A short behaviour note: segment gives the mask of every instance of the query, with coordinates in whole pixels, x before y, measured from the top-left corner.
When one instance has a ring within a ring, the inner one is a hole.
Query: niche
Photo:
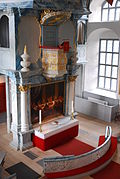
[[[7,16],[5,15],[3,15],[0,20],[0,47],[7,48],[9,48],[9,20]]]

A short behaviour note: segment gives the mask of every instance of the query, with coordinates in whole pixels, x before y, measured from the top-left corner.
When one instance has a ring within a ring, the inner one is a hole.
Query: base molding
[[[33,142],[31,140],[31,136],[33,132],[33,130],[29,130],[31,131],[23,132],[19,132],[20,140],[20,150],[22,151],[27,149],[33,146]]]

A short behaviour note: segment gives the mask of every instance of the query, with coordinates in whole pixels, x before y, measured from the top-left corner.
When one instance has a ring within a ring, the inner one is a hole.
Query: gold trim
[[[31,90],[31,88],[30,84],[28,87],[27,85],[21,86],[21,84],[18,88],[20,92],[27,92],[30,88]]]
[[[74,120],[74,113],[72,112],[71,116],[71,120]]]
[[[70,82],[74,82],[76,80],[77,76],[69,76],[68,78]]]
[[[69,19],[70,19],[71,15],[70,11],[69,13],[57,11],[58,12],[52,11],[51,12],[48,8],[47,10],[43,10],[45,11],[41,14],[41,18],[40,22],[43,26],[45,24],[46,20],[47,20],[52,17],[56,17],[55,18],[51,20],[48,24],[48,25],[52,26],[53,25],[57,22],[61,22],[62,23]]]

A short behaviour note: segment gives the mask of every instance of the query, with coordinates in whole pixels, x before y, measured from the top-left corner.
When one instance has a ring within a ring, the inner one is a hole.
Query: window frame
[[[120,9],[120,6],[117,6],[118,2],[120,2],[120,0],[116,0],[115,6],[114,7],[109,4],[107,5],[109,6],[105,8],[105,6],[104,8],[105,4],[106,4],[109,2],[104,1],[101,7],[101,22],[109,22],[114,21],[118,21],[120,20],[116,20],[116,13],[117,9]],[[103,18],[103,10],[106,10],[104,9],[108,10],[107,17],[107,21],[104,21]],[[114,9],[114,20],[109,20],[110,18],[110,10],[113,9]]]
[[[117,92],[118,84],[119,67],[119,59],[120,51],[119,53],[120,49],[120,43],[119,39],[106,39],[102,38],[100,39],[99,40],[99,54],[98,59],[99,57],[98,62],[98,71],[97,84],[97,88],[102,89],[113,92]],[[113,43],[114,45],[114,41],[118,41],[119,43],[118,52],[114,52],[113,50],[114,46]],[[101,51],[101,41],[104,40],[106,41],[106,49],[105,51]],[[118,63],[117,65],[113,65],[113,55],[116,54],[118,55]],[[113,67],[117,67],[117,75],[116,79],[115,77],[112,77],[112,71]],[[112,42],[112,52],[107,51],[108,43],[109,40],[113,41]],[[111,72],[110,77],[106,76],[106,67],[109,66],[111,67]],[[105,64],[103,64],[100,62],[101,58],[100,57],[101,53],[104,53],[105,55]],[[107,54],[111,54],[112,55],[111,64],[107,64],[106,61],[107,63]],[[100,75],[100,66],[102,65],[106,66],[105,67],[104,75]],[[103,77],[104,79],[104,86],[103,88],[99,86],[100,77]],[[111,87],[112,89],[112,79],[115,79],[116,81],[116,90],[112,90]],[[110,79],[110,87],[109,89],[105,88],[106,83],[106,79],[110,78],[108,79]]]

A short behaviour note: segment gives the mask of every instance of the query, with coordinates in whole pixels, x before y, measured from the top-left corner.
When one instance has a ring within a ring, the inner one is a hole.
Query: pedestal
[[[22,151],[27,149],[33,146],[33,142],[31,140],[31,133],[33,133],[33,130],[31,130],[27,132],[19,132],[20,138],[20,150]]]

